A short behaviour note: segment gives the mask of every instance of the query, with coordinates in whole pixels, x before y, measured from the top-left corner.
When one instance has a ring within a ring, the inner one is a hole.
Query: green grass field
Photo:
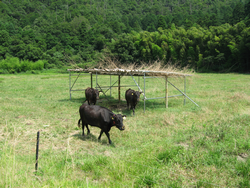
[[[165,109],[165,99],[146,101],[146,112],[144,113],[143,99],[140,101],[133,116],[131,111],[127,111],[124,97],[125,91],[128,87],[123,87],[121,91],[121,101],[119,104],[117,87],[107,92],[109,101],[101,94],[97,104],[109,108],[114,112],[125,114],[128,118],[123,122],[127,129],[120,131],[114,127],[110,130],[110,135],[113,145],[109,145],[107,137],[104,133],[99,143],[97,139],[101,130],[95,127],[90,127],[91,134],[83,138],[81,129],[77,127],[79,116],[79,107],[85,99],[84,92],[72,92],[72,100],[69,100],[69,78],[68,74],[43,73],[35,75],[31,74],[0,75],[0,187],[122,187],[250,187],[250,97],[250,75],[238,74],[195,74],[187,79],[187,95],[197,103],[199,108],[186,98],[186,106],[183,105],[183,97],[169,98],[169,108]],[[163,79],[146,79],[146,93],[148,97],[164,97],[165,83]],[[75,89],[84,89],[90,85],[90,76],[82,76],[75,85]],[[36,134],[40,129],[39,161],[38,170],[35,175]],[[170,81],[183,90],[183,80],[179,78],[171,78]],[[109,85],[109,76],[98,77],[100,85]],[[121,79],[122,84],[130,85],[134,83],[129,76]],[[180,94],[169,84],[169,95]],[[113,83],[117,77],[112,77]],[[144,79],[140,79],[141,86]]]

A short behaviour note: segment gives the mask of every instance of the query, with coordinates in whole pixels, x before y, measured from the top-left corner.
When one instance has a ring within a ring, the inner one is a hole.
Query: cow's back
[[[129,103],[134,105],[137,101],[137,99],[136,94],[134,90],[128,89],[126,92],[125,97],[127,102],[129,102]]]
[[[88,102],[88,104],[94,103],[95,104],[97,99],[97,95],[95,89],[88,87],[85,91],[85,97]]]
[[[104,123],[109,123],[110,119],[109,120],[110,115],[110,111],[107,109],[103,107],[95,105],[92,105],[82,104],[79,109],[79,111],[82,121],[93,126],[97,126],[99,127]]]
[[[96,97],[96,94],[94,89],[89,87],[85,90],[85,95],[87,99],[90,99]]]

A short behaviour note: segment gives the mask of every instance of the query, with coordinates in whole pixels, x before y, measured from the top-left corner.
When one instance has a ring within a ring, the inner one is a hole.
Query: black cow
[[[110,110],[104,107],[93,105],[82,104],[79,109],[80,117],[79,121],[78,122],[78,127],[80,127],[80,121],[82,121],[82,128],[83,132],[82,134],[84,137],[84,126],[86,126],[89,135],[90,131],[88,125],[99,127],[101,130],[98,140],[100,140],[103,133],[104,132],[108,138],[110,144],[112,143],[110,139],[110,137],[109,132],[112,126],[116,126],[119,130],[123,130],[126,128],[123,124],[123,117],[127,117],[125,115],[117,114],[115,114]]]
[[[90,104],[94,104],[95,105],[98,98],[99,100],[99,93],[98,89],[94,89],[89,87],[85,90],[85,94],[86,100],[83,102],[88,101],[89,106]]]
[[[129,103],[131,107],[131,108],[133,111],[133,115],[135,114],[134,110],[136,106],[138,101],[139,101],[140,95],[142,92],[136,91],[129,88],[126,92],[125,95],[125,96],[127,103],[127,108],[129,111]]]

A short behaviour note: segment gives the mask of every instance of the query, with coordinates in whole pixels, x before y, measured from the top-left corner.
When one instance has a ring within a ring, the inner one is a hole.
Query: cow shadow
[[[112,102],[118,102],[118,99],[115,98],[111,96],[100,96],[98,100],[97,101],[96,105],[97,105],[101,106],[103,103],[104,105],[109,103]],[[83,103],[87,103],[86,98],[84,97],[72,97],[71,99],[67,98],[58,100],[60,102],[69,102],[83,104]]]
[[[106,139],[104,139],[98,140],[98,137],[92,134],[93,133],[85,134],[84,136],[80,133],[79,133],[72,135],[72,136],[79,139],[83,141],[90,141],[100,143],[103,145],[107,145],[110,146],[115,147],[114,143],[113,143],[110,145]]]

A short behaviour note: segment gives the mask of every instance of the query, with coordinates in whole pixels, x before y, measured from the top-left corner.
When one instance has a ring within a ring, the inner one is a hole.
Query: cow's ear
[[[126,115],[122,115],[124,121],[126,119]]]

